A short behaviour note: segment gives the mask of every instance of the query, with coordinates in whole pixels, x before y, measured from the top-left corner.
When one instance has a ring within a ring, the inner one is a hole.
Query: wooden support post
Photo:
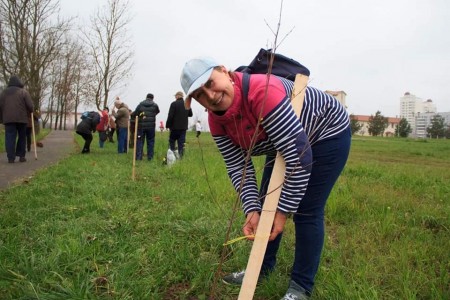
[[[34,151],[34,155],[36,161],[37,159],[37,155],[36,138],[34,122],[33,112],[31,112],[31,116],[32,130],[33,141]]]
[[[280,196],[285,174],[285,162],[283,157],[278,152],[277,154],[274,167],[269,184],[268,189],[261,215],[246,269],[245,274],[238,298],[240,300],[251,300],[253,298],[267,245],[271,231]],[[300,115],[303,104],[304,97],[308,80],[308,76],[297,74],[295,80],[293,92],[292,91],[291,103],[297,116]]]
[[[132,179],[134,182],[135,178],[135,168],[136,160],[137,142],[137,138],[138,120],[138,116],[136,116],[135,119],[135,128],[134,141],[133,158],[132,175]]]
[[[128,155],[129,149],[130,133],[130,120],[128,120],[127,127],[127,135],[126,148],[126,152]]]

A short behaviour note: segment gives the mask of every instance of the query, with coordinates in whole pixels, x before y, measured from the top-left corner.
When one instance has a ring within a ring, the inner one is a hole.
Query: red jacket
[[[108,129],[109,117],[108,111],[104,110],[101,113],[101,118],[99,123],[96,127],[96,130],[99,132],[105,131]]]
[[[254,134],[259,118],[263,118],[272,110],[287,96],[283,86],[279,80],[272,79],[269,84],[270,95],[266,96],[266,80],[267,76],[264,74],[252,74],[250,81],[252,83],[248,93],[248,98],[245,102],[242,98],[242,73],[234,72],[234,91],[235,95],[231,106],[224,115],[220,116],[210,111],[208,117],[210,131],[213,136],[221,136],[225,135],[229,137],[235,145],[247,150],[250,148],[251,140]],[[260,125],[258,131],[257,142],[266,139],[267,135],[264,129]],[[262,102],[261,99],[267,99]]]

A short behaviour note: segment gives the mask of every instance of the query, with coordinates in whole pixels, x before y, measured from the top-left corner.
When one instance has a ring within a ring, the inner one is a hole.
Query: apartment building
[[[418,114],[415,119],[415,123],[416,125],[412,133],[415,137],[422,138],[426,138],[427,136],[427,128],[431,126],[431,120],[437,115],[439,115],[444,118],[444,123],[448,125],[450,124],[450,112],[435,112],[437,113],[425,112],[427,113]]]
[[[327,90],[324,92],[334,97],[347,109],[346,102],[346,96],[347,94],[343,91],[335,91]]]
[[[437,110],[436,106],[431,99],[424,101],[420,98],[408,92],[406,92],[403,97],[400,98],[400,118],[404,118],[408,121],[413,131],[411,135],[415,137],[424,137],[424,131],[426,135],[426,127],[424,127],[427,122],[430,114],[435,115]]]

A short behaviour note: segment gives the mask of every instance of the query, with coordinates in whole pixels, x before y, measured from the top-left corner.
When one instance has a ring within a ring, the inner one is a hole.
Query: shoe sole
[[[222,278],[222,282],[227,285],[229,286],[240,287],[242,286],[242,283],[238,284],[239,283],[231,283],[223,279]]]

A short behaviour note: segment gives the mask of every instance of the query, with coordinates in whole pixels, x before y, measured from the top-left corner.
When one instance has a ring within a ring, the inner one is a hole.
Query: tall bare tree
[[[74,39],[67,38],[67,40],[59,56],[54,60],[53,67],[52,95],[51,110],[54,114],[55,119],[54,126],[55,129],[66,129],[66,121],[69,114],[74,111],[76,112],[79,102],[79,94],[76,92],[80,89],[82,69],[87,67],[83,55],[83,47]]]
[[[26,84],[34,103],[36,110],[40,109],[47,86],[47,80],[49,75],[50,65],[57,55],[61,48],[64,41],[63,37],[70,28],[70,21],[59,19],[59,1],[55,0],[0,0],[0,64],[1,74],[5,82],[11,74],[17,74]]]
[[[134,53],[131,46],[131,39],[127,27],[131,21],[131,17],[129,9],[130,5],[129,0],[109,0],[106,8],[97,10],[96,14],[91,19],[91,25],[88,31],[84,33],[86,39],[90,48],[90,56],[93,62],[94,69],[94,77],[92,83],[92,94],[95,99],[97,108],[100,109],[104,106],[108,106],[110,92],[114,89],[118,89],[126,85],[127,81],[131,74]]]

